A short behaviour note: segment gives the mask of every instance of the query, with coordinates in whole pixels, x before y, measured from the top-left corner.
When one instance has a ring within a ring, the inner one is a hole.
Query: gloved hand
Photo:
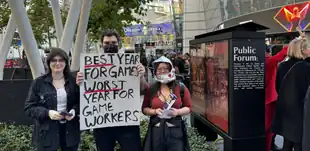
[[[67,121],[71,121],[75,116],[75,110],[73,109],[71,109],[69,113],[73,115],[71,116],[67,116],[69,115],[65,116],[65,118]]]
[[[60,115],[61,114],[57,111],[53,110],[49,110],[48,114],[51,120],[60,120],[64,119],[64,116]]]

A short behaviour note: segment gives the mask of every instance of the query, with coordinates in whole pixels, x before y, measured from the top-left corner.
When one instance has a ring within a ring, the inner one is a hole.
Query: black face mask
[[[118,53],[118,46],[113,44],[107,44],[109,45],[105,45],[104,48],[104,52],[107,53]]]

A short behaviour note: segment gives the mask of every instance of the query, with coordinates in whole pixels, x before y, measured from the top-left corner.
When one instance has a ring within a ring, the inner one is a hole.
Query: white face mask
[[[175,80],[176,78],[175,73],[175,69],[172,69],[169,73],[165,74],[163,74],[155,76],[155,80],[161,83],[168,83]]]

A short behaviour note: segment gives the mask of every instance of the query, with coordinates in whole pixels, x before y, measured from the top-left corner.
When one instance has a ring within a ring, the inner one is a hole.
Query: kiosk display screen
[[[228,133],[228,56],[228,40],[218,41],[211,43],[205,44],[206,48],[205,49],[205,57],[204,61],[205,67],[205,89],[206,107],[206,111],[205,115],[208,120],[216,126],[223,130],[224,132]]]
[[[193,105],[193,111],[202,115],[206,114],[205,113],[205,68],[204,64],[205,56],[205,49],[204,43],[203,45],[199,45],[191,46],[190,57],[191,55],[191,94]]]

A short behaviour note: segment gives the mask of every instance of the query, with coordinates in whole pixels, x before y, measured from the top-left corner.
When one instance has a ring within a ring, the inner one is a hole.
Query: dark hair
[[[70,74],[69,59],[69,58],[66,52],[60,48],[50,48],[49,50],[50,52],[47,57],[46,60],[46,62],[48,69],[46,73],[46,75],[50,75],[51,74],[51,70],[50,65],[51,61],[54,57],[58,56],[64,59],[66,64],[63,72],[64,72],[65,79],[66,77],[67,79]]]
[[[158,91],[160,90],[160,87],[161,83],[159,82],[154,83],[151,87],[150,92],[150,94],[149,94],[151,98],[152,98],[156,96]],[[176,88],[178,82],[175,80],[173,81],[172,81],[168,83],[167,84],[167,85],[172,91],[174,94],[175,86]],[[155,74],[160,63],[156,63],[155,65],[154,63],[154,72]],[[169,64],[170,71],[172,68],[171,64],[167,63],[168,64]]]
[[[108,29],[106,31],[105,29],[101,35],[100,41],[102,44],[104,37],[108,36],[106,37],[110,37],[114,36],[118,39],[117,40],[119,44],[121,40],[120,35],[116,30]]]
[[[269,49],[271,49],[269,45],[268,47],[267,43],[265,46],[265,51],[268,53],[270,53],[271,50]]]

